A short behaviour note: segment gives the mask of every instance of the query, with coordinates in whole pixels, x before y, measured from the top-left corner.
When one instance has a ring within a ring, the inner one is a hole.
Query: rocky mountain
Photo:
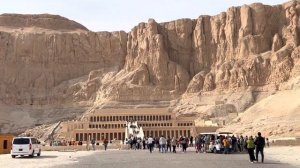
[[[191,115],[201,119],[231,122],[232,118],[228,118],[229,114],[236,113],[242,113],[260,101],[284,90],[298,90],[297,81],[293,82],[300,74],[299,36],[300,24],[299,20],[300,10],[300,2],[292,1],[280,5],[270,6],[259,3],[230,8],[226,11],[215,16],[200,16],[196,19],[182,19],[158,24],[153,18],[146,23],[140,23],[129,32],[91,32],[81,25],[75,22],[59,16],[49,15],[26,15],[4,14],[0,16],[0,117],[1,132],[20,131],[35,124],[48,123],[78,117],[90,109],[111,106],[145,104],[155,106],[160,103],[170,102],[170,110],[180,115]],[[287,113],[281,112],[287,115],[293,115],[300,112]],[[21,123],[18,118],[24,116]]]

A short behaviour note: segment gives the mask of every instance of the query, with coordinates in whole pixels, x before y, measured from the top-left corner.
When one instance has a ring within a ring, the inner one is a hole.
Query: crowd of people
[[[258,162],[258,155],[261,154],[261,162],[264,162],[264,148],[265,146],[269,147],[269,142],[268,138],[264,139],[259,131],[255,137],[251,136],[237,136],[226,134],[228,135],[206,134],[200,134],[194,138],[193,136],[189,137],[179,136],[179,138],[172,137],[164,137],[163,135],[159,137],[152,137],[152,136],[141,138],[136,137],[132,136],[129,138],[124,140],[122,144],[127,144],[129,149],[134,150],[138,150],[147,149],[152,153],[156,149],[161,153],[177,153],[178,151],[184,153],[186,152],[188,147],[195,147],[196,153],[209,153],[207,152],[229,154],[239,152],[248,152],[249,156],[250,163]],[[72,146],[73,145],[82,145],[81,140],[77,143],[74,141],[67,142],[64,141],[59,144],[55,141],[54,141],[49,145],[53,146],[66,145]],[[93,150],[95,150],[95,146],[100,144],[93,139],[87,142],[86,146],[88,151],[90,143]],[[105,138],[104,137],[102,145],[104,145],[104,149],[107,150],[108,143],[113,143]]]
[[[258,158],[259,152],[261,155],[261,162],[264,162],[264,149],[265,145],[269,148],[269,143],[268,138],[262,138],[260,131],[255,137],[251,136],[247,136],[221,135],[217,136],[213,135],[200,135],[196,137],[187,137],[181,136],[178,138],[164,137],[163,135],[159,137],[153,137],[151,136],[143,138],[144,139],[132,137],[125,141],[129,145],[129,149],[139,150],[142,149],[148,149],[152,153],[156,147],[160,153],[164,153],[169,152],[175,153],[179,151],[185,153],[188,147],[195,147],[197,153],[204,153],[211,152],[218,153],[229,154],[237,152],[248,152],[250,161],[251,163],[258,162]]]
[[[174,136],[173,138],[169,137],[164,137],[163,135],[159,137],[151,137],[153,136],[146,137],[142,139],[140,138],[132,137],[128,139],[125,140],[128,145],[129,145],[129,149],[139,150],[140,149],[149,149],[151,154],[155,148],[157,148],[159,152],[163,153],[170,152],[176,153],[176,150],[179,146],[182,150],[182,152],[186,152],[187,147],[189,146],[193,146],[193,137],[188,137],[180,136],[177,140]]]

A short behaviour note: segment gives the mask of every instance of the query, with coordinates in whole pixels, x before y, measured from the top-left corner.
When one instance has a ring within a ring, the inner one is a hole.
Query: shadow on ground
[[[49,156],[45,155],[45,156],[42,155],[38,157],[36,156],[34,157],[24,156],[21,157],[19,156],[14,159],[47,159],[56,158],[59,156]]]

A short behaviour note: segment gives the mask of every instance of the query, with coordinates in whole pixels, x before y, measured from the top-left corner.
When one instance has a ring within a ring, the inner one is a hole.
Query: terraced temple
[[[146,137],[150,135],[157,137],[163,135],[167,137],[169,136],[172,137],[187,136],[189,137],[196,134],[196,129],[194,119],[194,117],[176,117],[175,114],[168,111],[168,108],[138,108],[134,109],[97,109],[90,113],[81,120],[83,121],[69,121],[62,124],[63,126],[61,136],[67,140],[87,141],[90,136],[91,139],[100,140],[106,138],[110,140],[125,140],[125,129],[127,121],[137,121],[138,125],[143,128],[144,134]],[[211,127],[212,130],[217,128]]]

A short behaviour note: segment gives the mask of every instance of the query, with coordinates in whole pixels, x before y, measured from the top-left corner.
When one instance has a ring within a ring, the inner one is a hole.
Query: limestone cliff
[[[51,109],[48,114],[56,114],[55,117],[46,120],[40,116],[30,116],[33,120],[24,125],[31,126],[39,120],[49,122],[77,116],[88,108],[100,107],[111,102],[127,102],[125,103],[171,101],[171,109],[179,114],[190,114],[203,118],[222,117],[226,116],[221,109],[226,109],[224,113],[242,112],[263,98],[268,96],[279,90],[284,90],[283,84],[300,74],[299,53],[299,28],[300,2],[294,1],[280,5],[269,6],[258,3],[230,8],[226,11],[215,16],[201,16],[196,19],[182,19],[158,24],[153,18],[146,23],[140,23],[129,32],[91,32],[81,25],[75,22],[59,16],[45,15],[20,15],[6,14],[0,16],[0,101],[6,109],[12,109],[14,114],[23,113],[17,107],[23,107],[29,115],[31,110],[38,112],[42,109],[47,113],[44,107]],[[215,106],[215,101],[223,101],[222,105]],[[8,110],[1,110],[0,114],[8,113]],[[16,124],[14,129],[21,127]],[[69,106],[74,111],[68,110]]]

